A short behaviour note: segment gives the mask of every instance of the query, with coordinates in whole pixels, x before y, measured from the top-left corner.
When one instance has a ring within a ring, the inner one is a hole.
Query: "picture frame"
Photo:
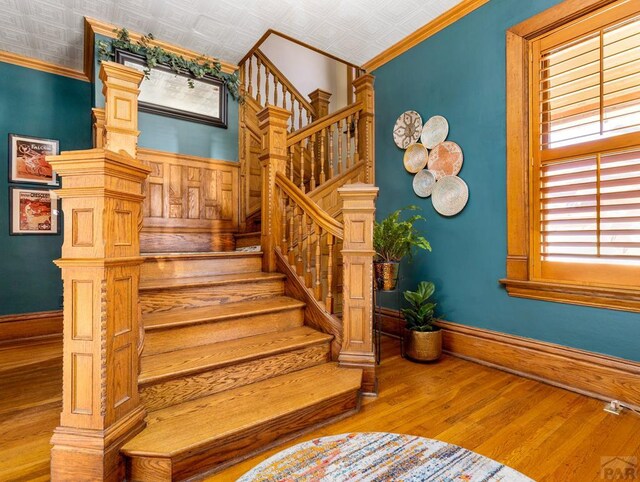
[[[11,186],[9,193],[9,219],[10,235],[55,235],[60,234],[59,211],[59,201],[52,190],[44,188],[38,188]]]
[[[201,78],[197,78],[188,71],[177,74],[167,65],[159,65],[152,68],[150,75],[142,80],[138,100],[139,111],[220,127],[226,129],[228,115],[227,88],[223,81],[214,77],[206,75]],[[147,69],[146,59],[142,56],[116,48],[115,59],[118,63],[141,70]],[[188,78],[193,86],[189,86]]]
[[[9,134],[8,139],[9,146],[8,150],[9,154],[9,182],[16,183],[39,184],[54,186],[59,186],[58,179],[50,164],[44,159],[48,155],[59,155],[59,140],[14,134]]]

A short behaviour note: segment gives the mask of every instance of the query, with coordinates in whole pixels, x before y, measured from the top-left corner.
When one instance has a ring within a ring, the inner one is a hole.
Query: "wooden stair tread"
[[[198,346],[142,357],[142,368],[138,383],[143,384],[152,383],[162,379],[173,378],[188,375],[199,371],[213,369],[311,346],[330,342],[334,336],[319,332],[311,328],[304,326],[288,330],[257,335],[234,340]]]
[[[304,307],[304,302],[285,296],[273,296],[256,300],[244,301],[170,311],[165,312],[151,313],[143,315],[143,322],[145,330],[161,329],[234,318],[240,318],[267,313],[297,309]]]
[[[337,363],[327,363],[241,387],[176,405],[149,413],[146,428],[122,447],[122,452],[129,456],[171,457],[194,452],[212,445],[218,440],[246,429],[257,426],[340,395],[359,390],[362,376],[362,369],[338,368]]]
[[[237,273],[222,275],[217,275],[201,276],[178,278],[174,277],[162,279],[142,280],[139,287],[140,291],[172,288],[205,286],[213,286],[232,283],[243,283],[258,282],[274,280],[285,280],[285,275],[278,273],[252,272],[246,273]]]
[[[192,252],[170,253],[143,253],[142,256],[146,261],[155,261],[167,259],[201,259],[222,258],[224,259],[232,257],[236,258],[247,257],[262,257],[263,253],[260,252],[217,251],[219,252]]]

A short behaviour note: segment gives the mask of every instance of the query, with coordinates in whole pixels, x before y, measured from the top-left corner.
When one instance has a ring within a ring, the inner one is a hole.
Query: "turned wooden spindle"
[[[316,300],[321,300],[322,298],[321,268],[321,242],[322,230],[318,224],[315,227],[316,232],[315,241],[315,280],[314,293]]]
[[[281,229],[282,233],[281,244],[281,253],[283,254],[288,251],[287,246],[287,223],[288,201],[284,192],[280,189],[278,189],[280,201],[281,221]]]
[[[352,146],[350,132],[352,116],[348,116],[344,121],[345,125],[346,139],[346,169],[349,169],[352,165]]]
[[[307,287],[312,288],[313,286],[312,266],[312,261],[313,257],[311,240],[312,240],[312,222],[311,216],[306,216],[306,258],[305,283]]]
[[[354,129],[354,153],[355,151],[354,158],[354,163],[355,163],[359,162],[360,158],[359,151],[359,135],[358,131],[359,119],[359,112],[355,112]]]
[[[332,179],[334,176],[334,134],[332,126],[327,127],[328,133],[328,143],[329,175],[329,179]]]
[[[287,98],[288,90],[285,84],[283,82],[282,86],[283,94],[283,106],[282,106],[285,110],[289,110],[287,108]]]
[[[300,183],[299,187],[303,193],[306,192],[305,187],[305,177],[304,179],[305,171],[305,164],[303,152],[303,142],[305,141],[301,141],[298,145],[299,149],[298,150],[299,154],[300,168]]]
[[[298,206],[291,201],[293,206],[289,213],[289,245],[288,256],[289,264],[293,266],[295,261],[294,244],[294,235],[295,225],[294,225],[298,210]]]
[[[301,129],[303,125],[302,123],[303,121],[303,117],[302,113],[303,111],[303,107],[301,103],[299,101],[298,103],[298,129]]]
[[[342,174],[343,170],[343,159],[342,140],[343,138],[341,130],[341,122],[339,121],[334,125],[336,125],[336,129],[338,137],[338,175]]]
[[[328,258],[327,267],[327,294],[325,300],[325,307],[329,313],[333,313],[334,302],[333,289],[333,265],[334,247],[335,239],[332,233],[327,233]]]
[[[270,101],[269,102],[270,86],[270,71],[269,69],[265,64],[264,68],[265,72],[265,105],[269,105]]]
[[[257,75],[257,89],[256,100],[259,105],[262,105],[261,98],[261,67],[262,63],[259,57],[256,57],[256,61],[257,65],[256,67]]]
[[[294,146],[290,146],[289,151],[289,178],[293,183],[294,179]]]
[[[302,207],[299,211],[299,216],[297,220],[298,224],[298,235],[297,248],[296,267],[296,271],[298,275],[303,275],[304,271],[303,245],[304,237],[304,229],[305,217],[306,215]]]
[[[326,129],[322,129],[320,132],[320,144],[319,148],[320,170],[320,184],[324,184],[326,180],[325,169],[324,170],[325,158],[325,149],[324,151],[325,141]]]
[[[315,141],[316,135],[314,132],[311,137],[307,141],[307,145],[310,156],[310,166],[311,170],[310,175],[311,175],[310,180],[310,190],[314,190],[316,186],[315,171],[315,158],[316,160],[315,151]]]
[[[295,102],[296,100],[293,94],[293,92],[290,93],[291,101],[291,115],[290,120],[289,129],[292,133],[295,129]]]
[[[248,58],[248,86],[247,90],[249,95],[252,96],[253,92],[253,74],[252,69],[253,61],[253,57]]]
[[[279,84],[278,79],[274,74],[274,105],[278,106],[278,90]]]

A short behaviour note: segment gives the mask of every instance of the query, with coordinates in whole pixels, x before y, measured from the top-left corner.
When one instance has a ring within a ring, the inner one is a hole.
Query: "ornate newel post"
[[[124,479],[124,467],[119,452],[121,445],[144,427],[144,411],[138,396],[138,350],[140,345],[138,295],[140,266],[139,229],[142,218],[142,185],[150,170],[135,159],[137,140],[137,95],[142,73],[115,63],[103,63],[100,74],[106,99],[103,149],[67,152],[47,159],[62,178],[63,188],[59,190],[65,219],[62,257],[55,262],[62,270],[64,293],[63,404],[59,426],[52,437],[51,478],[55,481],[120,480]]]
[[[349,184],[337,190],[343,201],[343,211],[344,235],[342,255],[343,259],[343,342],[338,361],[341,366],[362,368],[364,373],[362,390],[366,393],[377,393],[377,384],[373,332],[373,258],[375,253],[373,249],[373,227],[375,216],[375,199],[378,193],[378,188],[367,184]]]
[[[332,94],[320,89],[316,89],[308,95],[310,99],[312,106],[314,110],[314,120],[328,115],[329,111],[329,107],[330,99]]]
[[[285,173],[288,158],[287,147],[287,130],[288,122],[291,112],[273,105],[269,105],[257,114],[262,135],[262,151],[260,157],[262,169],[261,237],[261,246],[263,253],[263,272],[276,272],[276,262],[275,251],[276,243],[281,237],[281,225],[277,203],[275,184],[276,172]]]
[[[375,163],[375,150],[374,145],[375,141],[374,126],[375,113],[374,92],[374,76],[370,74],[365,74],[352,81],[355,89],[356,102],[363,102],[363,109],[360,115],[358,125],[358,138],[359,158],[366,160],[366,173],[365,182],[371,184],[375,184],[375,173],[374,169]]]

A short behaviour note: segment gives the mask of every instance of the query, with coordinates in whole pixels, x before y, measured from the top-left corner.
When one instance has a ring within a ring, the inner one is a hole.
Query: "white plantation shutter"
[[[622,8],[612,9],[581,24],[577,28],[560,30],[538,41],[533,57],[532,112],[534,195],[535,252],[539,257],[538,274],[546,272],[558,278],[571,273],[572,265],[622,266],[629,267],[640,266],[640,11],[633,12],[633,2],[621,2]],[[580,276],[588,271],[578,269]],[[640,285],[640,272],[635,283]]]

